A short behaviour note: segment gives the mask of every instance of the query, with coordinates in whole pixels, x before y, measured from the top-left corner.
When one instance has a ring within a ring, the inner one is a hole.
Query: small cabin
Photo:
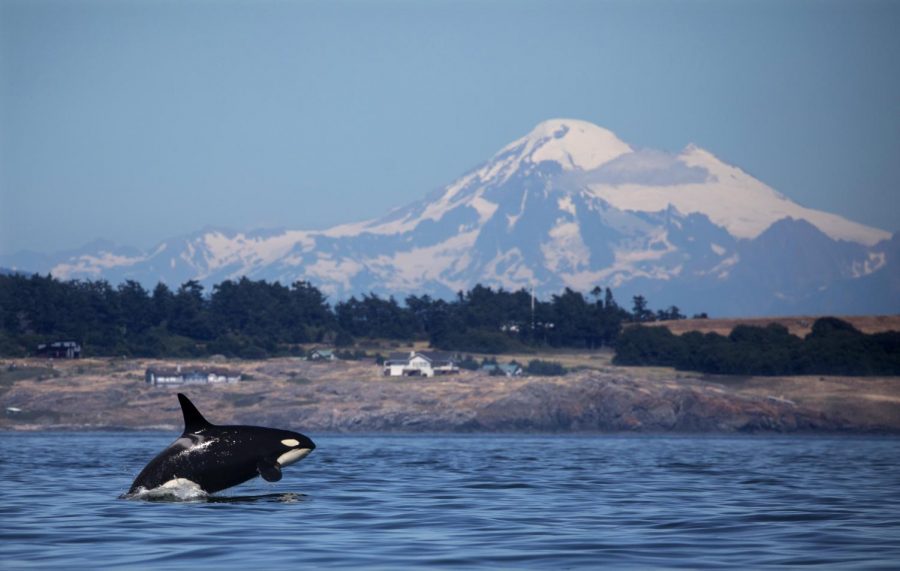
[[[82,349],[80,344],[75,341],[56,341],[56,342],[40,344],[37,347],[37,355],[41,357],[64,359],[76,359],[80,358]]]
[[[511,362],[507,364],[487,363],[482,366],[482,371],[493,375],[500,375],[508,377],[517,377],[523,374],[523,368],[518,364],[514,362]]]
[[[145,373],[145,382],[154,386],[167,385],[200,384],[235,383],[242,381],[242,372],[219,368],[184,368],[178,366],[174,368],[148,368]]]
[[[336,360],[336,356],[332,350],[324,349],[317,349],[310,352],[308,359],[312,361],[332,361]]]

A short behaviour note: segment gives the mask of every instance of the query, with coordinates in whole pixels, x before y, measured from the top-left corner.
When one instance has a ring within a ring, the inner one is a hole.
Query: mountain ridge
[[[207,285],[242,276],[286,282],[306,279],[336,299],[370,291],[387,294],[424,293],[445,297],[479,283],[508,289],[531,288],[546,296],[568,287],[586,292],[596,286],[611,287],[627,296],[647,291],[690,310],[739,315],[761,311],[815,312],[819,307],[853,306],[854,283],[883,283],[878,305],[885,311],[898,311],[898,287],[893,280],[858,280],[885,271],[894,239],[889,233],[795,203],[767,185],[692,143],[677,155],[649,149],[634,149],[607,129],[579,120],[550,119],[502,148],[489,159],[423,199],[392,210],[378,218],[315,231],[296,230],[240,232],[212,229],[162,241],[147,252],[111,246],[34,259],[34,270],[65,278],[135,279],[148,285],[160,280],[171,285],[195,278]],[[22,257],[0,257],[0,265],[16,268]],[[833,285],[845,293],[839,296],[821,294]],[[748,282],[761,290],[746,294]]]

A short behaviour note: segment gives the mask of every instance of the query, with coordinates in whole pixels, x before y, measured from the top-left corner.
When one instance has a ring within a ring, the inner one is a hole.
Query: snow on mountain
[[[524,163],[536,164],[545,161],[555,161],[565,170],[590,170],[632,151],[631,147],[617,138],[612,132],[585,121],[566,119],[556,119],[542,122],[527,135],[504,147],[493,159],[500,166],[508,179],[510,172],[521,169]]]
[[[834,239],[856,242],[871,246],[890,237],[890,233],[853,222],[836,215],[800,206],[738,168],[723,163],[711,153],[692,144],[676,157],[672,157],[665,166],[672,174],[690,169],[703,178],[692,181],[673,177],[668,181],[661,177],[648,184],[636,176],[632,182],[622,178],[610,180],[608,174],[613,168],[586,174],[584,178],[593,193],[619,209],[650,212],[662,210],[672,205],[683,213],[702,213],[738,238],[755,238],[777,221],[787,217],[806,220]],[[635,174],[646,176],[648,172],[659,171],[661,166],[659,160],[635,170]]]
[[[595,168],[626,153],[632,152],[631,147],[621,141],[610,131],[584,121],[556,119],[540,123],[527,135],[502,148],[488,162],[445,187],[435,200],[428,200],[395,212],[382,219],[367,223],[342,225],[325,232],[330,236],[348,236],[366,232],[381,234],[391,234],[410,230],[423,220],[438,220],[446,213],[463,204],[477,211],[482,224],[496,212],[497,204],[484,198],[484,190],[507,182],[517,173],[528,173],[543,161],[555,162],[564,170],[586,170]]]
[[[49,271],[61,278],[135,279],[151,286],[160,280],[174,286],[194,278],[208,285],[242,276],[286,282],[308,280],[336,299],[367,292],[398,295],[410,293],[450,296],[477,283],[512,289],[533,287],[544,296],[568,287],[586,292],[596,286],[615,288],[619,300],[640,293],[690,311],[707,311],[721,315],[809,311],[837,307],[858,282],[885,297],[867,302],[889,311],[900,311],[896,281],[874,277],[894,272],[884,246],[891,235],[832,214],[800,206],[743,171],[692,145],[677,155],[646,149],[635,150],[606,129],[580,120],[558,119],[542,122],[527,135],[505,146],[486,162],[422,200],[394,210],[377,219],[337,226],[324,231],[233,232],[214,228],[167,241],[146,253],[100,244],[63,255],[34,258],[30,270]],[[1,266],[25,268],[27,255],[0,260]]]

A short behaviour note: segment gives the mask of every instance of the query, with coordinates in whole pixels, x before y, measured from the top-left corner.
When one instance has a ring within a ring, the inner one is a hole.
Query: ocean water
[[[900,569],[900,440],[892,438],[753,437],[467,436],[312,436],[319,446],[310,457],[284,470],[284,479],[272,485],[259,479],[211,497],[179,502],[118,499],[144,464],[178,435],[165,433],[0,433],[0,569],[109,569],[488,568],[492,569],[797,567]]]

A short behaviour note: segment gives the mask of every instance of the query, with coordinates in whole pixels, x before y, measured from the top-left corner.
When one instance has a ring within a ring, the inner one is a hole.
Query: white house
[[[383,363],[383,372],[384,376],[404,376],[409,368],[410,353],[391,353],[387,359]]]
[[[412,351],[408,353],[393,353],[383,362],[383,376],[419,376],[432,377],[436,375],[444,375],[458,373],[460,368],[456,365],[456,357],[450,353],[432,352],[420,352]]]
[[[242,375],[239,371],[217,368],[189,368],[183,369],[180,365],[175,368],[148,368],[145,373],[145,380],[148,384],[159,385],[202,384],[227,383],[236,383],[242,380]]]
[[[75,341],[56,341],[56,342],[40,344],[37,348],[37,355],[43,357],[55,358],[76,359],[80,358],[82,349],[81,345]]]

